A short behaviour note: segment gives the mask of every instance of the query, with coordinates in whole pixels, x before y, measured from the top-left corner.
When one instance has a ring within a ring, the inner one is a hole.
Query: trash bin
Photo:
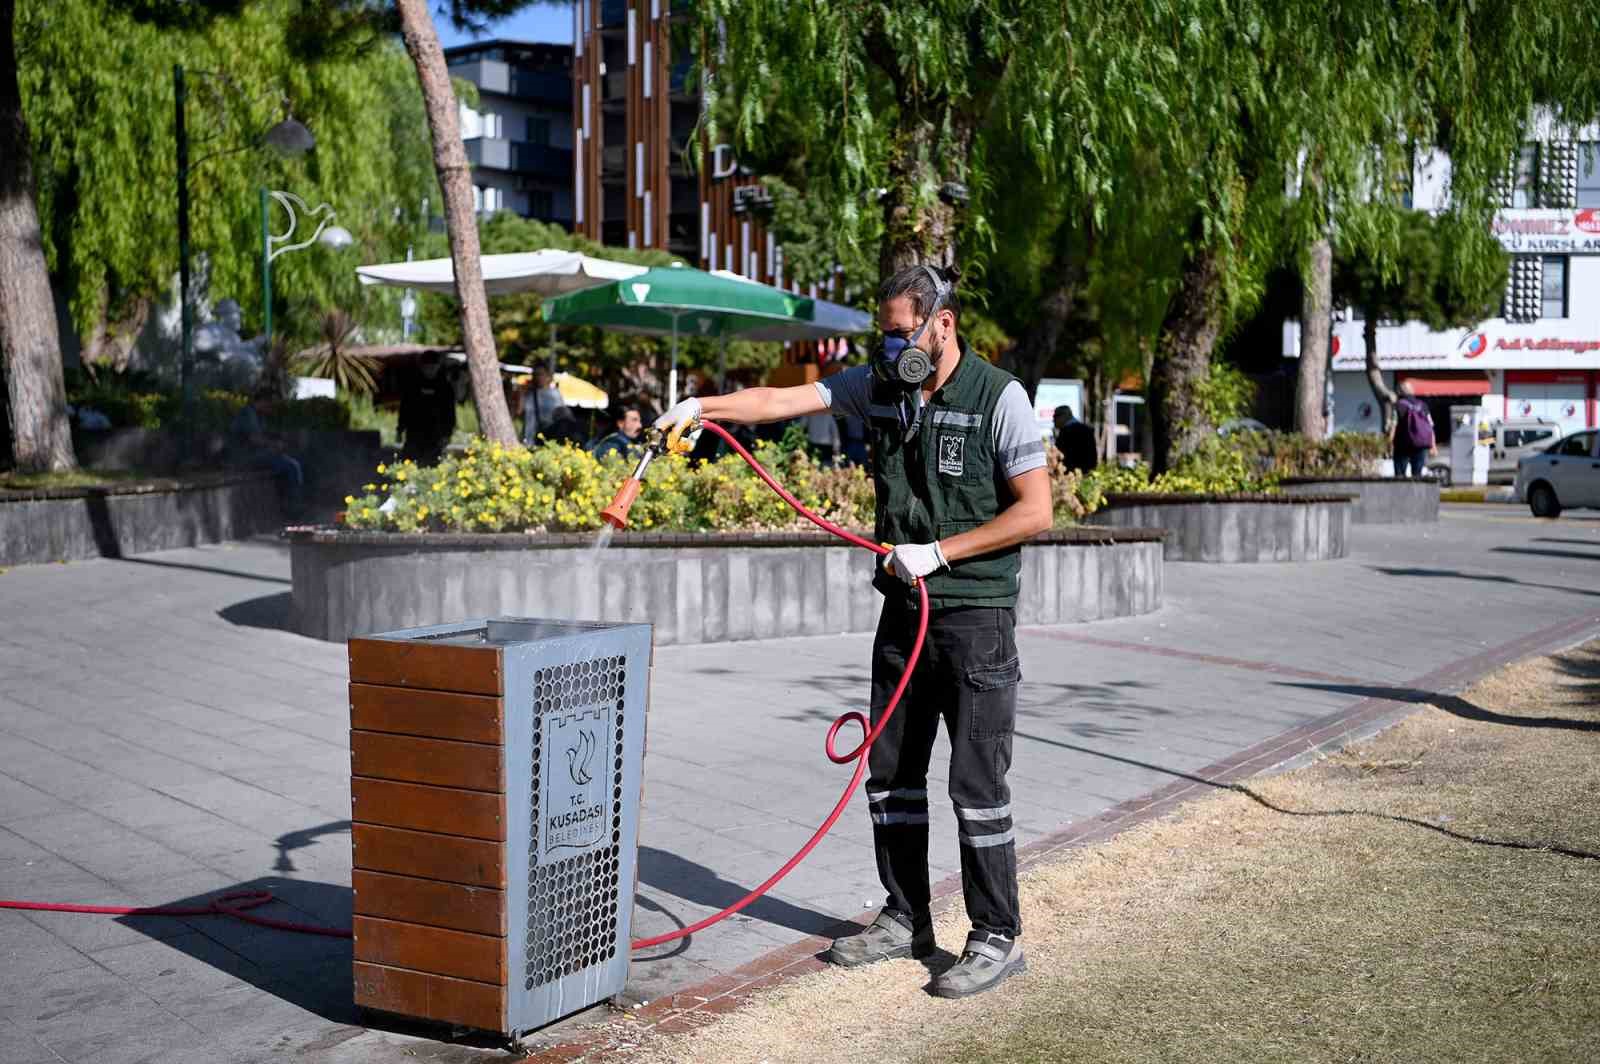
[[[355,1004],[364,1008],[516,1036],[619,993],[626,982],[636,870],[637,824],[653,636],[650,625],[498,618],[397,631],[349,640]]]

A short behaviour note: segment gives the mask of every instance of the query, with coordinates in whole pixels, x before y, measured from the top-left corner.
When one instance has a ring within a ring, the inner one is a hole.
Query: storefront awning
[[[1476,372],[1460,373],[1402,373],[1397,374],[1397,382],[1411,382],[1415,395],[1422,397],[1432,397],[1481,396],[1490,393],[1490,383],[1486,375]]]

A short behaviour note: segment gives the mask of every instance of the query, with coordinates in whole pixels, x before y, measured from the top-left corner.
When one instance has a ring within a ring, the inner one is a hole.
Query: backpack
[[[1408,398],[1400,401],[1401,422],[1407,444],[1414,449],[1424,449],[1434,445],[1433,423],[1430,412],[1425,404],[1417,400]]]

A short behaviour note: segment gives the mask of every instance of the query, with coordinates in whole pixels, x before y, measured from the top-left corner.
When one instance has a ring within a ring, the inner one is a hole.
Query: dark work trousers
[[[903,699],[870,752],[867,790],[880,878],[888,894],[886,908],[921,921],[929,908],[927,776],[937,728],[942,717],[952,746],[948,791],[957,817],[965,907],[975,929],[1014,936],[1021,932],[1015,850],[1007,773],[1011,763],[1019,666],[1014,634],[1014,609],[989,607],[965,607],[932,611],[922,655]],[[889,600],[882,609],[873,651],[871,717],[875,726],[902,674],[916,635],[918,609]]]

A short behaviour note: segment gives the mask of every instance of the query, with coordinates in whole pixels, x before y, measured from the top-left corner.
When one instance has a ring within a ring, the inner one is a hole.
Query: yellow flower
[[[372,492],[376,490],[376,485],[372,483],[367,483],[369,484],[364,485],[363,490],[368,492]]]
[[[376,473],[383,474],[387,472],[387,466],[383,463],[379,463],[376,468]]]
[[[347,495],[344,500],[347,505],[352,505],[355,500],[353,495]]]
[[[395,480],[404,482],[407,478],[407,472],[403,468],[395,472],[394,476]]]

